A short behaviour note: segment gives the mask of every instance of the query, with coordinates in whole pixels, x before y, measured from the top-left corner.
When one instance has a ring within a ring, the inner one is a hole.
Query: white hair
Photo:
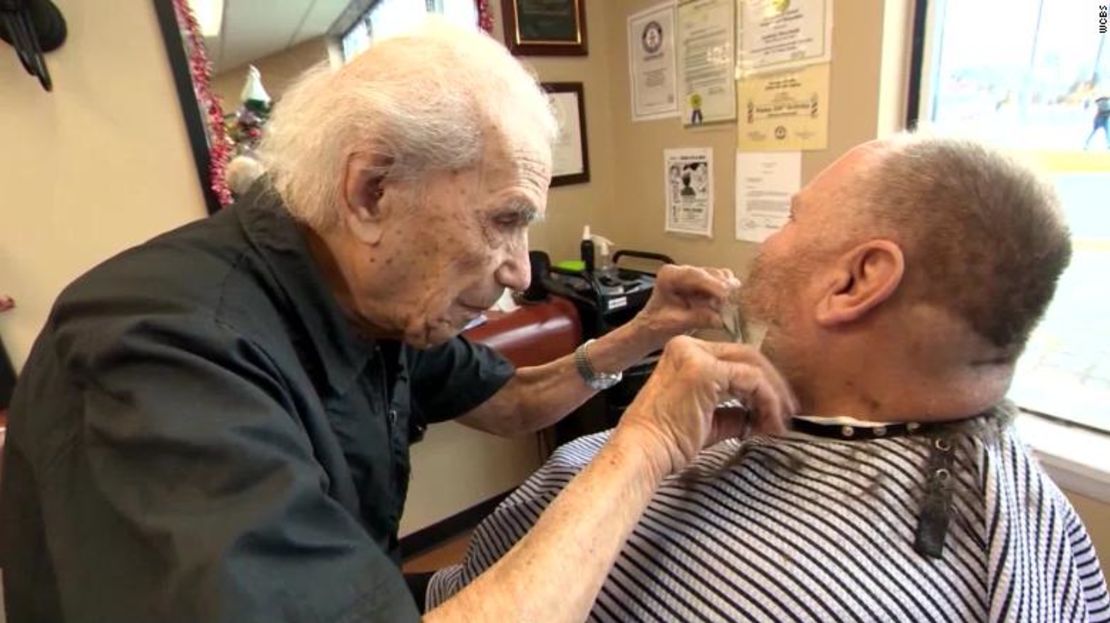
[[[346,162],[351,153],[372,151],[382,155],[389,164],[381,174],[393,178],[417,179],[433,171],[470,168],[481,160],[488,127],[496,127],[501,140],[531,139],[530,147],[549,150],[558,129],[547,98],[532,75],[498,43],[482,33],[453,26],[440,19],[430,19],[412,33],[379,42],[339,70],[323,64],[306,72],[277,102],[259,151],[272,183],[293,217],[322,232],[337,224]]]

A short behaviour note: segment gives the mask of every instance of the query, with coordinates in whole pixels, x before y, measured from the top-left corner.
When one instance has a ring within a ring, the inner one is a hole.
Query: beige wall
[[[623,38],[615,43],[604,35],[615,24],[625,23],[617,2],[612,0],[586,0],[590,54],[584,57],[527,57],[519,59],[534,70],[542,82],[583,82],[588,150],[591,176],[591,182],[552,188],[549,194],[547,213],[544,221],[533,227],[530,235],[532,248],[548,251],[554,260],[577,258],[583,225],[590,224],[596,229],[605,209],[614,205],[617,169],[620,165],[611,130],[614,122],[612,102],[612,84],[615,74],[627,71],[624,58],[615,56],[615,50],[623,50]],[[494,37],[503,42],[503,32],[499,2],[489,2],[494,18]]]
[[[610,58],[612,141],[618,145],[614,203],[598,207],[600,229],[616,241],[618,248],[629,248],[666,253],[681,262],[728,267],[744,273],[756,247],[752,244],[735,241],[734,216],[736,124],[727,123],[686,130],[678,118],[644,122],[631,122],[626,43],[626,16],[658,3],[654,0],[613,0],[617,13],[608,20],[604,31],[590,23],[592,33],[604,33],[604,38],[593,35],[590,43],[610,42],[605,49]],[[884,4],[904,5],[904,0],[857,0],[835,3],[833,47],[834,64],[831,71],[829,149],[803,153],[801,174],[806,181],[851,146],[877,136],[880,97],[879,80],[883,44]],[[712,240],[694,236],[664,233],[664,198],[662,176],[663,149],[677,147],[709,147],[713,148],[715,209]],[[907,31],[903,28],[889,29],[891,55],[899,60],[889,64],[888,74],[899,79],[902,67],[900,46]],[[901,98],[891,96],[885,105],[900,117]]]
[[[401,521],[400,532],[402,536],[423,528],[492,497],[515,488],[540,465],[537,437],[532,435],[514,439],[502,439],[451,422],[430,426],[424,440],[411,448],[412,474],[408,501]]]
[[[328,59],[328,53],[324,37],[317,37],[287,49],[221,72],[213,77],[211,83],[212,90],[220,99],[225,114],[234,112],[240,104],[240,97],[248,72],[249,65],[254,64],[260,71],[263,85],[275,103],[294,79],[309,68]]]
[[[582,226],[587,223],[616,242],[616,247],[663,252],[682,262],[729,267],[744,273],[756,245],[734,241],[734,191],[736,128],[734,122],[686,130],[677,119],[633,123],[631,119],[626,42],[626,16],[656,4],[659,0],[586,0],[590,53],[587,57],[524,58],[543,81],[580,81],[584,83],[592,181],[588,184],[555,188],[551,190],[547,221],[533,229],[532,247],[549,251],[555,259],[575,257]],[[909,31],[909,0],[859,0],[835,3],[834,63],[831,76],[829,149],[803,154],[802,177],[807,180],[853,145],[899,128],[903,117],[905,73],[908,60],[904,47]],[[664,201],[662,176],[662,156],[664,148],[708,146],[714,150],[715,206],[713,240],[664,232]],[[502,38],[499,3],[490,3],[495,12],[495,37]],[[886,88],[880,90],[880,73]]]
[[[1065,492],[1083,521],[1091,537],[1100,560],[1100,564],[1105,577],[1110,581],[1110,503],[1105,503],[1071,492]]]
[[[17,368],[21,366],[60,289],[82,272],[119,251],[184,222],[203,216],[205,208],[152,2],[122,2],[108,11],[89,2],[62,0],[58,3],[66,17],[70,35],[64,47],[46,56],[55,90],[48,94],[23,69],[11,47],[0,43],[0,134],[4,142],[0,154],[0,291],[16,298],[17,308],[0,316],[0,332]]]

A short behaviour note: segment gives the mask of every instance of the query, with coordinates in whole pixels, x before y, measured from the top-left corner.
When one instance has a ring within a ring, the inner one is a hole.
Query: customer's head
[[[527,225],[544,211],[551,168],[551,145],[557,130],[547,99],[532,76],[498,44],[482,34],[431,21],[415,33],[379,42],[341,69],[316,68],[285,93],[274,109],[261,150],[271,180],[291,214],[326,242],[340,278],[339,298],[360,323],[420,346],[444,341],[499,297],[505,287],[521,289],[528,285]]]
[[[971,378],[982,400],[999,399],[1009,381],[1015,360],[1052,297],[1058,277],[1070,259],[1070,241],[1052,190],[1021,164],[991,149],[970,141],[907,135],[886,142],[872,142],[855,148],[824,171],[794,197],[790,223],[763,244],[748,281],[745,312],[768,323],[766,351],[800,386],[800,393],[834,392],[833,387],[807,388],[818,377],[842,377],[840,390],[866,392],[875,403],[888,388],[866,387],[912,378],[956,385]]]

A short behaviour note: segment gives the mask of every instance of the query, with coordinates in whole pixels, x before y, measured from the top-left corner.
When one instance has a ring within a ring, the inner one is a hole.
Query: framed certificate
[[[502,0],[502,14],[505,32],[505,42],[511,53],[518,56],[539,55],[566,56],[588,55],[584,0]]]
[[[552,151],[553,174],[551,187],[571,184],[584,183],[590,180],[583,92],[583,84],[579,82],[560,82],[556,83],[543,83],[542,86],[547,93],[559,125],[559,132]]]

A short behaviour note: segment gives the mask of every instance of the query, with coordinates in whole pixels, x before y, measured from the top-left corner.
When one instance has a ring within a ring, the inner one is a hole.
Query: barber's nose
[[[529,286],[531,278],[531,269],[527,241],[516,246],[497,270],[497,280],[503,286],[518,291],[523,291]]]

